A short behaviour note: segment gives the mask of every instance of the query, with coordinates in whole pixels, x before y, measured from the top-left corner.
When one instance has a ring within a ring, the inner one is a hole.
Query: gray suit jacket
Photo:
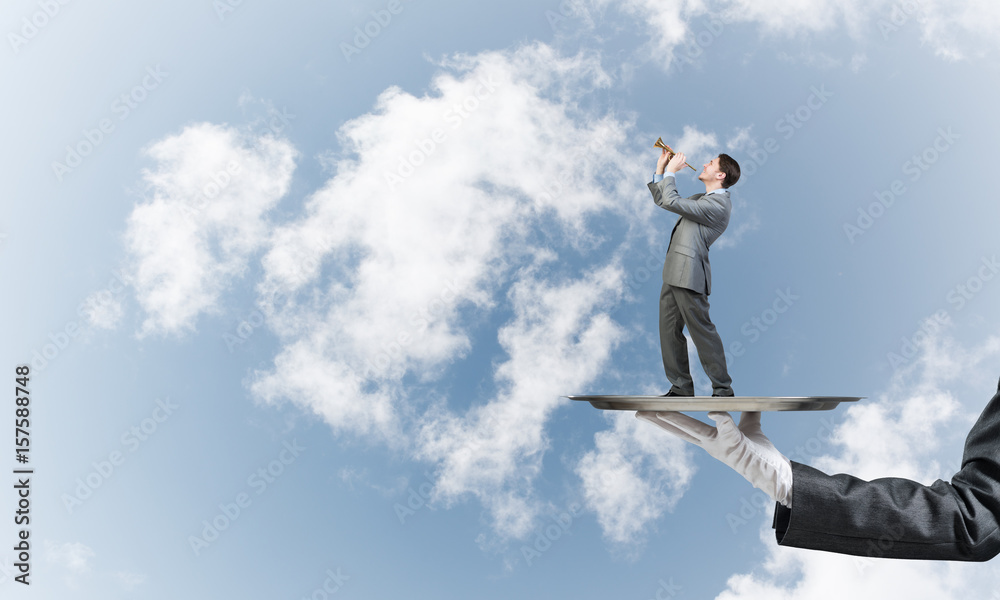
[[[777,504],[774,519],[778,544],[862,556],[915,559],[986,561],[1000,553],[1000,387],[998,383],[998,389],[971,430],[966,441],[961,470],[948,482],[939,480],[928,486],[904,479],[886,478],[867,482],[844,474],[830,476],[810,467],[793,462],[792,510]]]
[[[662,208],[680,215],[672,233],[663,269],[663,281],[670,285],[686,288],[707,295],[711,293],[711,270],[708,255],[710,245],[724,232],[729,223],[731,208],[729,192],[723,191],[710,194],[699,193],[687,198],[682,198],[677,191],[674,177],[666,177],[660,182],[647,184],[655,203]]]

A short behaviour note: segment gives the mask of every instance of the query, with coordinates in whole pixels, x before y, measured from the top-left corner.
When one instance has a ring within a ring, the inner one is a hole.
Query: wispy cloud
[[[124,314],[121,299],[117,297],[108,290],[102,290],[91,294],[85,299],[81,307],[83,315],[91,326],[100,329],[115,329]]]
[[[688,55],[699,54],[698,33],[702,33],[700,21],[705,20],[715,23],[710,36],[724,35],[727,28],[740,24],[756,25],[762,34],[770,37],[811,40],[819,33],[844,33],[861,46],[884,43],[908,28],[912,28],[934,55],[949,60],[961,60],[980,56],[996,51],[1000,21],[1000,5],[986,0],[973,0],[957,3],[940,0],[799,0],[792,2],[781,0],[701,0],[662,3],[651,0],[629,0],[615,5],[619,11],[633,18],[650,33],[645,55],[668,58],[656,60],[666,71],[678,60],[676,51],[683,48]],[[852,69],[858,68],[857,56],[834,57],[805,48],[797,59],[818,66],[817,61],[826,67],[841,66],[847,58]],[[611,4],[608,0],[590,0],[592,6],[604,10]]]
[[[909,26],[919,30],[922,42],[937,56],[951,60],[960,60],[996,50],[1000,23],[1000,5],[984,0],[975,0],[957,3],[940,0],[878,0],[874,2],[821,0],[806,0],[790,3],[773,0],[764,1],[730,0],[721,5],[730,19],[758,24],[768,34],[783,37],[842,29],[859,42],[883,43]]]
[[[589,0],[590,4],[602,13],[610,8],[634,18],[648,33],[649,37],[647,43],[637,50],[636,54],[640,56],[654,56],[657,63],[665,70],[672,66],[676,60],[674,50],[690,37],[690,20],[706,13],[707,3],[702,0],[683,0],[679,2],[658,2],[654,0],[626,0],[619,2],[608,0]]]
[[[64,583],[71,589],[78,589],[83,581],[91,575],[92,567],[92,562],[96,555],[93,549],[79,542],[72,543],[68,542],[58,543],[46,539],[43,554],[46,563],[54,567],[54,571],[60,575]]]
[[[672,147],[679,152],[683,152],[688,158],[688,163],[700,173],[702,164],[712,159],[718,152],[719,144],[715,133],[701,131],[696,127],[687,125],[683,128],[683,133]]]
[[[146,577],[144,575],[125,571],[121,571],[114,573],[114,577],[118,582],[122,589],[126,591],[132,591],[139,587],[146,581]]]
[[[45,545],[45,558],[47,562],[64,568],[71,573],[79,575],[89,572],[91,568],[91,561],[95,556],[95,552],[87,546],[81,543],[55,543],[48,540]]]

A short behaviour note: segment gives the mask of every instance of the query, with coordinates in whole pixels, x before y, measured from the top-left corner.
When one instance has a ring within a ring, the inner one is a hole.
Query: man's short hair
[[[728,188],[738,182],[741,173],[739,163],[729,155],[723,153],[719,155],[719,170],[725,174],[722,186],[724,188]]]

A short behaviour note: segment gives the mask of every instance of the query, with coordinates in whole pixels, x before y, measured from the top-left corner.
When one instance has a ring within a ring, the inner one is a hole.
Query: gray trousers
[[[712,383],[714,395],[732,396],[731,379],[727,371],[725,353],[721,339],[709,317],[709,303],[706,295],[685,288],[677,287],[664,283],[661,290],[659,309],[659,328],[661,351],[665,373],[672,385],[671,392],[682,395],[694,395],[694,385],[690,374],[686,339],[683,334],[685,324],[696,348],[702,365]]]

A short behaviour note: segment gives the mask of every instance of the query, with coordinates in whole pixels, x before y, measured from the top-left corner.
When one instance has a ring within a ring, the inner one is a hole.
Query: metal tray
[[[617,395],[571,395],[566,397],[575,401],[586,401],[596,408],[607,410],[648,411],[683,411],[698,412],[721,411],[809,411],[832,410],[842,402],[856,402],[864,397],[816,396],[802,397],[735,397],[723,398],[706,396],[680,397]]]

